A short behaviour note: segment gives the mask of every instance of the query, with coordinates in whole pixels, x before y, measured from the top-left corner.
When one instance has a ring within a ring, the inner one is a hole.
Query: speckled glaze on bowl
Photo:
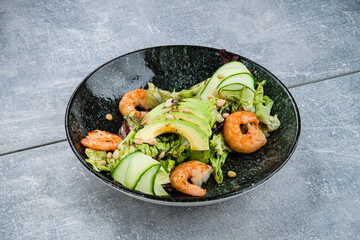
[[[223,168],[224,176],[224,182],[218,186],[212,177],[204,186],[207,190],[206,197],[194,197],[172,192],[172,198],[152,196],[128,189],[114,182],[108,175],[94,171],[85,161],[84,147],[80,144],[80,140],[85,136],[88,131],[99,129],[114,133],[118,132],[123,119],[118,109],[118,104],[122,96],[128,91],[138,88],[146,88],[149,80],[162,89],[178,91],[189,87],[210,77],[222,64],[220,60],[219,49],[197,46],[163,46],[144,49],[129,53],[114,59],[99,67],[83,80],[74,92],[69,101],[66,112],[65,121],[66,134],[71,147],[75,154],[84,166],[97,177],[107,184],[125,194],[135,198],[159,204],[179,206],[192,206],[208,204],[230,199],[259,185],[275,174],[289,159],[296,147],[300,132],[300,117],[295,101],[287,89],[280,80],[267,70],[253,61],[240,56],[239,61],[243,62],[248,68],[254,70],[253,74],[257,81],[267,80],[264,93],[274,100],[272,114],[277,114],[281,122],[281,127],[271,134],[266,145],[255,153],[249,154],[241,154],[233,153],[229,155]],[[226,176],[228,169],[237,172],[237,177],[232,179]],[[115,118],[111,121],[104,120],[106,113],[111,113]],[[239,56],[233,53],[226,52],[231,56]]]

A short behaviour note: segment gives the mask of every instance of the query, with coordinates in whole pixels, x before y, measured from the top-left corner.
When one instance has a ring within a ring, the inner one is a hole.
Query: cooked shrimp
[[[93,130],[93,131],[86,133],[88,134],[85,138],[81,140],[81,143],[85,146],[92,149],[99,150],[106,150],[104,151],[116,150],[119,144],[122,140],[123,139],[114,134],[109,133],[105,131],[97,130]]]
[[[224,123],[223,130],[224,139],[233,150],[237,152],[244,153],[251,153],[256,151],[260,148],[266,144],[267,140],[264,134],[258,127],[259,121],[254,113],[247,111],[238,111],[229,115],[226,119]]]
[[[170,180],[172,187],[178,191],[189,195],[196,196],[205,196],[206,191],[200,187],[202,183],[207,181],[212,171],[212,167],[206,164],[202,163],[198,161],[188,161],[190,162],[185,162],[178,165],[172,172],[170,176]],[[188,183],[188,179],[192,179],[191,180],[193,184]]]
[[[127,92],[122,98],[119,104],[119,109],[121,113],[123,116],[128,115],[131,113],[133,114],[133,117],[136,117],[140,119],[144,118],[144,116],[149,112],[147,111],[139,111],[135,108],[138,107],[142,108],[146,110],[150,110],[151,106],[147,104],[146,99],[146,90],[142,89],[134,89],[134,90]]]

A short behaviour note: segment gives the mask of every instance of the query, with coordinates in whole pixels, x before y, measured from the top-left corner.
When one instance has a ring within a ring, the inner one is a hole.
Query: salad
[[[119,110],[125,119],[117,134],[98,130],[91,131],[81,142],[86,148],[87,161],[95,171],[104,172],[112,177],[114,181],[128,188],[148,194],[159,196],[170,196],[167,190],[171,188],[182,193],[194,196],[205,196],[207,191],[200,186],[212,176],[219,185],[223,182],[224,175],[222,168],[230,151],[248,154],[256,151],[266,144],[269,133],[279,128],[280,122],[276,115],[270,114],[274,102],[269,97],[264,95],[265,80],[261,82],[256,82],[254,77],[246,66],[239,61],[232,60],[224,64],[208,79],[180,92],[164,90],[148,82],[148,89],[134,89],[123,96],[119,104]],[[236,172],[228,171],[227,177],[236,177]],[[108,114],[105,119],[112,120],[112,116]]]

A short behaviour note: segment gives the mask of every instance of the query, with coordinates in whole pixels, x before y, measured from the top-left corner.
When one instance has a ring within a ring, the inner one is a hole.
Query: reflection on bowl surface
[[[218,185],[212,177],[204,186],[207,190],[206,196],[201,198],[188,196],[178,193],[173,193],[171,198],[151,196],[127,189],[118,184],[114,183],[108,175],[95,172],[85,161],[85,148],[80,144],[80,140],[85,136],[88,131],[99,129],[114,133],[118,132],[123,119],[118,109],[118,104],[122,96],[128,91],[138,88],[146,88],[149,81],[153,82],[156,86],[166,90],[181,90],[192,86],[208,78],[222,65],[218,49],[195,46],[163,46],[140,50],[124,55],[112,60],[98,68],[83,80],[70,99],[66,113],[65,126],[69,143],[74,152],[81,162],[95,175],[109,185],[130,196],[156,203],[172,205],[199,205],[217,202],[227,199],[249,190],[265,181],[280,169],[287,161],[295,149],[300,131],[300,119],[298,110],[293,98],[284,85],[271,73],[261,66],[250,60],[240,56],[239,60],[252,70],[256,81],[266,80],[265,89],[265,94],[275,101],[271,114],[277,114],[281,124],[280,128],[271,134],[266,145],[255,153],[249,154],[231,153],[222,169],[225,174],[228,170],[236,171],[239,177],[233,178],[224,177],[224,182]],[[115,118],[111,121],[107,121],[104,116],[110,112]],[[227,53],[232,56],[239,56],[233,53]]]

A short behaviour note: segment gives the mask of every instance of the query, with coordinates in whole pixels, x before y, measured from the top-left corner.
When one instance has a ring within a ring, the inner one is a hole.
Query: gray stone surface
[[[176,3],[169,1],[58,1],[51,0],[40,1],[2,0],[0,6],[0,117],[0,126],[2,137],[0,141],[0,154],[65,139],[63,121],[66,104],[72,92],[81,80],[96,67],[117,56],[134,50],[158,45],[177,44],[194,44],[226,49],[238,53],[255,61],[266,67],[281,79],[288,87],[359,70],[360,57],[360,5],[359,1],[305,1],[181,1]]]
[[[88,172],[75,157],[67,143],[60,143],[8,155],[0,157],[0,178],[2,182],[0,201],[0,239],[7,239],[221,239],[357,239],[360,235],[360,179],[358,175],[360,169],[359,150],[360,133],[359,82],[360,74],[353,74],[348,76],[295,88],[291,90],[299,106],[302,119],[302,131],[298,148],[284,168],[268,181],[253,190],[234,199],[221,203],[207,206],[186,208],[160,206],[132,199],[103,184]]]

